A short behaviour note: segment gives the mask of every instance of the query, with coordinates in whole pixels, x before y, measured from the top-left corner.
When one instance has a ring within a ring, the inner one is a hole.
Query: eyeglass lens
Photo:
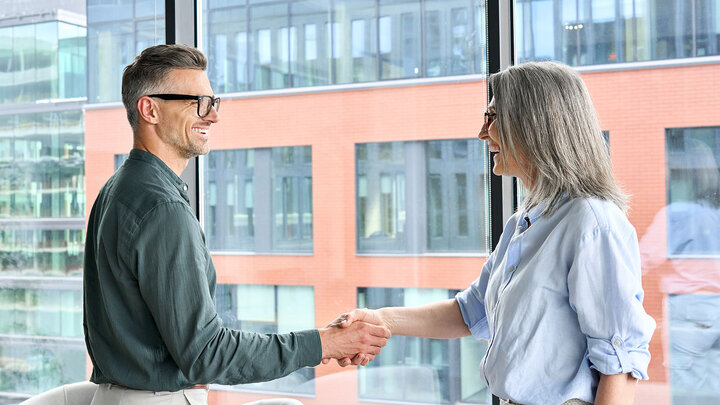
[[[199,98],[198,105],[198,115],[203,118],[210,114],[211,110],[214,106],[216,111],[220,111],[219,110],[220,99],[218,98],[213,99],[212,97],[208,96],[203,96]]]

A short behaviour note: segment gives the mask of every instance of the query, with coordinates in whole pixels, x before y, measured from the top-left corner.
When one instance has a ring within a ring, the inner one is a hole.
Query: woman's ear
[[[145,121],[150,124],[157,124],[159,121],[159,106],[156,101],[151,98],[152,97],[145,96],[138,98],[137,106],[139,113],[139,119]]]

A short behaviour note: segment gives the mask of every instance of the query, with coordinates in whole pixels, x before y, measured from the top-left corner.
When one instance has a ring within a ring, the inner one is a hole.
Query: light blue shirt
[[[646,379],[650,356],[648,345],[655,328],[655,321],[644,311],[639,251],[636,233],[623,212],[614,203],[593,199],[565,199],[551,215],[540,216],[543,207],[537,207],[526,213],[516,213],[507,223],[498,245],[482,269],[480,276],[471,286],[456,296],[465,322],[476,338],[489,340],[488,350],[480,365],[492,394],[527,405],[554,405],[575,398],[594,403],[600,373],[608,375],[628,373],[639,379]]]

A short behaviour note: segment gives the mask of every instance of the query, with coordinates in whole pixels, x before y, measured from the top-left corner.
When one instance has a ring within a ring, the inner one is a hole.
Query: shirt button
[[[622,344],[621,340],[617,338],[615,340],[614,338],[613,345],[616,347],[620,347]]]
[[[510,266],[508,270],[511,272],[513,272],[516,268],[517,267],[513,265],[511,266]]]
[[[186,191],[188,190],[188,186],[187,185],[183,185],[183,190]]]

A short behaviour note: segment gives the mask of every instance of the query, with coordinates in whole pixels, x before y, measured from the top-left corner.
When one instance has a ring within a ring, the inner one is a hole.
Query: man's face
[[[198,117],[198,103],[194,100],[158,100],[161,111],[158,133],[163,142],[172,148],[179,156],[188,159],[209,153],[209,147],[210,125],[219,121],[219,114],[212,108],[209,114],[203,118]],[[167,74],[167,93],[199,96],[203,95],[214,96],[208,78],[203,71],[195,69],[176,69]]]

